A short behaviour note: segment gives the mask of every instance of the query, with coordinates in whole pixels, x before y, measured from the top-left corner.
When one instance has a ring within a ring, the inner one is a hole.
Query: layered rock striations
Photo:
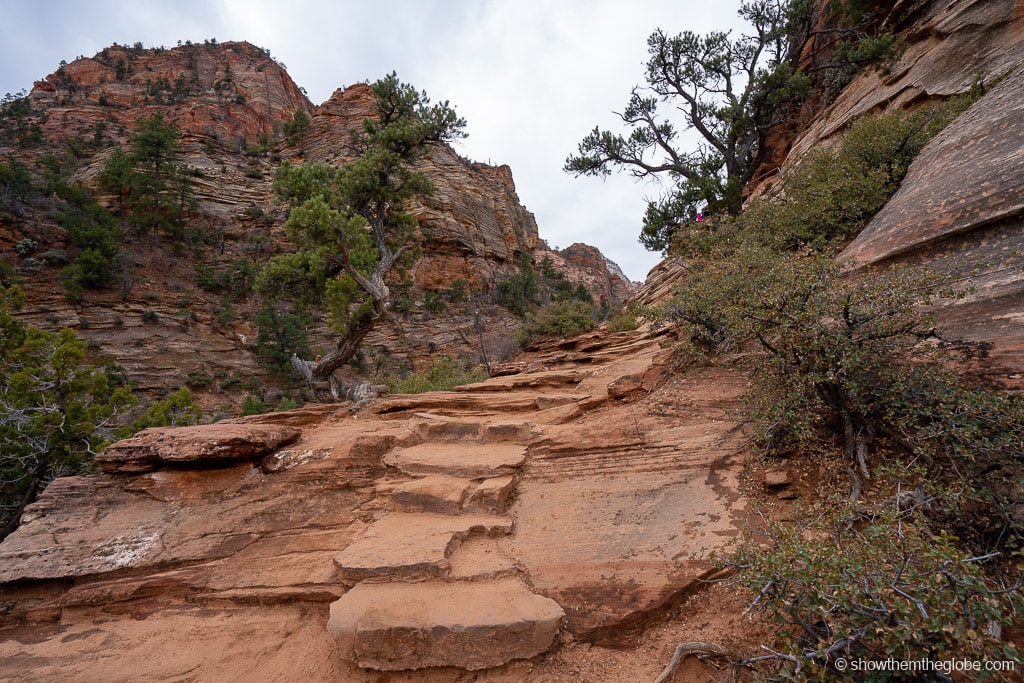
[[[964,277],[963,286],[972,290],[965,299],[939,302],[936,312],[939,324],[949,336],[981,343],[984,356],[978,369],[991,381],[1017,387],[1024,367],[1024,303],[1019,253],[1022,244],[1021,229],[1020,178],[1024,170],[1024,88],[1018,74],[1024,65],[1024,19],[1018,3],[1003,0],[994,2],[931,3],[916,10],[901,34],[909,42],[905,52],[887,74],[865,74],[847,88],[833,107],[833,113],[805,134],[798,147],[803,148],[841,129],[851,117],[869,112],[911,107],[920,102],[963,93],[981,85],[989,91],[929,144],[912,166],[899,191],[845,251],[843,257],[862,265],[923,264],[956,277]]]
[[[37,83],[26,99],[32,111],[25,124],[38,126],[38,144],[0,143],[0,149],[31,166],[46,154],[71,143],[78,151],[71,178],[92,185],[115,145],[126,145],[140,120],[159,112],[177,125],[198,205],[185,225],[189,245],[162,236],[157,242],[126,227],[122,251],[126,265],[118,289],[88,290],[82,303],[68,304],[58,278],[59,266],[49,266],[25,278],[29,299],[23,314],[27,322],[47,328],[70,326],[86,338],[96,357],[123,365],[141,389],[157,393],[180,386],[185,375],[208,379],[252,376],[262,372],[256,351],[258,302],[252,296],[234,297],[227,315],[224,292],[203,290],[195,265],[217,272],[248,272],[275,253],[289,249],[283,233],[284,210],[272,197],[274,169],[283,161],[321,161],[337,167],[349,159],[350,134],[373,109],[372,93],[365,83],[338,90],[323,104],[315,107],[268,52],[248,43],[206,43],[154,49],[114,45],[89,58],[79,58]],[[477,361],[483,355],[506,356],[498,340],[509,340],[519,320],[493,303],[495,285],[518,272],[519,253],[537,262],[548,256],[591,290],[595,299],[618,305],[631,293],[631,284],[600,255],[572,266],[540,238],[535,218],[520,202],[509,167],[473,163],[442,147],[422,164],[436,186],[435,197],[412,207],[420,223],[422,258],[409,273],[408,306],[367,340],[368,355],[391,369],[420,365],[441,352]],[[21,267],[14,245],[27,237],[46,248],[68,249],[67,235],[50,213],[28,207],[23,215],[0,219],[0,250],[7,265]],[[453,288],[467,294],[439,310],[423,305],[428,293],[442,299]],[[299,111],[312,119],[303,135],[289,137],[284,133]],[[322,323],[311,330],[313,347],[328,348],[332,334]],[[495,339],[484,339],[480,329],[487,329]]]
[[[112,680],[130,670],[133,680],[220,679],[375,681],[387,670],[407,681],[453,681],[479,669],[473,680],[568,680],[558,649],[574,641],[628,643],[644,625],[671,610],[714,567],[699,554],[724,548],[743,526],[745,501],[739,483],[746,438],[732,416],[746,382],[737,372],[714,370],[704,377],[672,378],[666,371],[667,352],[644,330],[614,334],[602,330],[542,348],[523,361],[530,369],[445,392],[389,397],[354,413],[340,406],[323,406],[190,428],[150,430],[103,456],[103,474],[57,479],[27,511],[24,524],[0,545],[0,679]],[[663,662],[646,656],[642,678],[653,678]],[[635,680],[639,672],[630,667],[601,680]]]
[[[821,145],[837,145],[848,126],[860,117],[913,108],[981,88],[986,94],[931,141],[911,167],[898,192],[841,255],[860,268],[898,264],[925,264],[958,280],[970,293],[964,299],[939,301],[934,311],[946,336],[979,342],[982,356],[972,370],[997,383],[1019,386],[1024,365],[1022,283],[1018,254],[1022,244],[1021,231],[1020,178],[1024,169],[1024,88],[1019,74],[1024,66],[1024,14],[1013,0],[937,2],[897,1],[883,4],[879,30],[893,30],[899,34],[903,49],[891,63],[861,72],[819,113],[801,126],[782,165],[797,165],[805,153]],[[827,3],[818,2],[814,15],[825,16]]]

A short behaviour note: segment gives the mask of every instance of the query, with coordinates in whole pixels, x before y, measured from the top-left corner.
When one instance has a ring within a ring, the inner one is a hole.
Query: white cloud
[[[511,165],[522,203],[536,214],[542,237],[561,248],[579,240],[597,246],[633,279],[642,279],[659,257],[644,251],[637,241],[645,197],[658,191],[619,175],[606,180],[574,179],[561,171],[565,159],[594,125],[617,130],[615,112],[625,104],[631,87],[643,81],[647,36],[658,26],[671,33],[687,30],[703,33],[735,25],[739,0],[712,3],[705,0],[495,0],[344,0],[339,2],[247,0],[136,2],[109,0],[105,2],[10,3],[0,28],[0,58],[6,66],[0,76],[0,92],[14,92],[55,70],[60,60],[93,54],[114,42],[173,46],[180,40],[245,40],[271,50],[315,103],[325,101],[336,88],[396,71],[402,79],[428,91],[434,100],[449,100],[468,121],[469,137],[458,150],[472,159]]]

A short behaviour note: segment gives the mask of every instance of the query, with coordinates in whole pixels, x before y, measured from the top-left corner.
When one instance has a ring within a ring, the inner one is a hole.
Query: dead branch
[[[731,652],[719,644],[695,641],[691,642],[683,643],[677,646],[670,661],[664,670],[654,683],[664,683],[672,677],[682,660],[689,656],[710,655],[724,657],[729,657]]]

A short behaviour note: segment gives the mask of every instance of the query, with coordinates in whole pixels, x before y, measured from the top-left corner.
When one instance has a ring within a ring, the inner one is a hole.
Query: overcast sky
[[[621,131],[613,111],[622,111],[632,86],[642,83],[647,53],[646,39],[656,27],[673,34],[687,29],[700,33],[738,26],[739,0],[337,0],[180,0],[176,2],[5,0],[0,15],[0,93],[31,89],[33,81],[55,71],[60,61],[93,55],[112,43],[175,46],[179,40],[245,40],[270,50],[316,105],[325,101],[336,88],[397,71],[400,79],[427,91],[433,101],[448,100],[467,121],[469,137],[456,147],[460,154],[475,161],[510,164],[521,202],[536,215],[540,234],[554,248],[581,241],[598,247],[634,280],[642,280],[660,257],[644,250],[637,241],[646,198],[659,194],[657,186],[638,184],[623,174],[606,180],[570,177],[561,170],[566,157],[595,125]]]

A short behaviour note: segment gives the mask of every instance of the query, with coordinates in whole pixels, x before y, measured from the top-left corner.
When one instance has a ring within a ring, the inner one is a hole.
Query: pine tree
[[[376,99],[376,115],[365,119],[360,131],[352,131],[352,150],[356,157],[336,172],[324,164],[282,165],[275,181],[275,192],[293,205],[285,227],[290,238],[301,251],[271,261],[257,284],[265,294],[294,292],[298,283],[332,311],[334,326],[339,336],[335,349],[316,362],[295,360],[294,364],[311,384],[322,383],[353,357],[362,339],[391,308],[391,295],[385,280],[389,271],[416,259],[416,218],[404,209],[410,198],[432,195],[433,185],[426,175],[412,166],[437,146],[464,136],[465,123],[446,102],[431,105],[426,93],[400,82],[394,72],[370,86]]]

